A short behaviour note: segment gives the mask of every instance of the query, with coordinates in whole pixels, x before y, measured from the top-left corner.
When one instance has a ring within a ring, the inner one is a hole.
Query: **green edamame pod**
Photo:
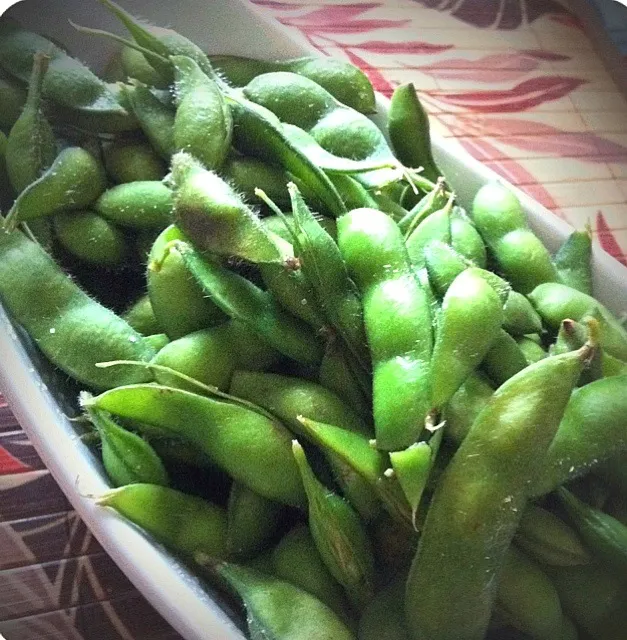
[[[271,111],[235,95],[229,95],[226,103],[230,106],[234,123],[233,142],[238,151],[261,158],[281,166],[308,187],[333,216],[339,216],[346,212],[346,207],[333,184],[322,170],[291,142],[282,129],[281,124]]]
[[[439,241],[445,244],[450,244],[451,240],[451,225],[452,213],[454,202],[454,195],[451,195],[446,205],[441,209],[433,213],[424,219],[406,239],[406,245],[408,254],[413,265],[417,268],[421,268],[425,266],[425,259],[424,252],[428,244],[435,241]]]
[[[552,354],[562,353],[580,348],[586,339],[587,329],[585,325],[592,319],[598,322],[602,321],[600,314],[594,311],[590,316],[582,319],[583,324],[567,319],[562,322],[555,343],[549,348]],[[603,377],[603,365],[606,359],[612,357],[601,349],[598,349],[588,368],[583,373],[580,381],[580,385],[585,384]]]
[[[104,149],[104,163],[107,172],[116,183],[127,183],[139,181],[160,181],[166,174],[165,165],[149,144],[117,141]]]
[[[296,232],[296,228],[293,215],[289,214],[282,214],[280,217],[278,214],[262,218],[262,223],[271,232],[290,242],[292,241]],[[318,222],[329,235],[336,241],[337,236],[337,227],[335,219],[322,216],[316,216]]]
[[[559,495],[571,521],[584,541],[594,554],[607,566],[608,570],[616,572],[618,577],[624,577],[627,570],[627,527],[623,523],[602,511],[587,504],[562,487],[558,491]]]
[[[505,304],[504,311],[504,320],[503,327],[510,335],[519,336],[542,332],[542,320],[527,298],[518,292],[512,290]]]
[[[218,169],[223,163],[230,148],[233,125],[231,113],[216,82],[204,73],[198,64],[189,57],[176,55],[170,58],[175,70],[175,91],[177,106],[174,124],[174,144],[176,149],[190,152],[208,169]]]
[[[442,416],[446,424],[445,435],[457,443],[461,443],[466,436],[475,420],[488,403],[494,393],[494,389],[482,373],[474,372],[467,377],[465,381],[453,395],[443,409]]]
[[[232,486],[230,491],[227,509],[227,527],[226,548],[229,556],[248,557],[265,549],[275,534],[278,528],[282,506],[257,494],[245,486],[235,482]]]
[[[238,481],[264,497],[287,504],[300,505],[304,503],[304,491],[297,466],[291,454],[291,436],[283,425],[243,405],[198,395],[184,390],[158,385],[136,385],[119,387],[89,400],[87,404],[123,418],[138,421],[138,430],[143,423],[159,428],[165,436],[183,439],[194,444],[217,465]]]
[[[399,450],[411,445],[423,429],[427,415],[431,409],[429,361],[431,356],[432,334],[430,307],[425,292],[416,279],[406,251],[401,233],[394,221],[382,212],[368,209],[357,209],[338,220],[338,244],[351,276],[355,281],[362,296],[365,327],[373,363],[373,408],[377,447],[386,450]]]
[[[541,345],[526,336],[522,336],[515,339],[528,364],[532,364],[540,360],[545,358],[549,355]]]
[[[223,176],[240,192],[248,199],[252,201],[256,196],[255,189],[261,189],[282,211],[290,207],[290,200],[287,190],[287,185],[290,180],[289,175],[282,169],[255,158],[243,156],[230,156],[222,168]]]
[[[592,347],[588,345],[580,351],[550,358],[528,367],[501,386],[478,417],[441,477],[435,491],[422,533],[417,553],[411,568],[406,591],[405,610],[410,630],[418,638],[433,640],[460,638],[481,640],[487,630],[497,586],[496,578],[518,525],[528,494],[528,484],[542,468],[543,457],[555,434],[569,398]]]
[[[105,266],[114,266],[121,265],[129,254],[128,241],[121,230],[101,216],[91,211],[74,211],[76,212],[61,213],[54,216],[53,221],[55,235],[59,242],[66,250],[86,263]]]
[[[357,609],[362,609],[373,596],[375,575],[374,560],[369,540],[356,512],[341,498],[324,487],[315,476],[310,468],[304,451],[300,444],[295,439],[292,446],[294,456],[299,468],[309,503],[309,527],[317,548],[325,564],[333,576],[344,588]]]
[[[402,613],[399,609],[398,604],[403,598],[403,581],[398,581],[386,587],[377,594],[364,610],[360,619],[358,633],[358,640],[410,640],[410,636],[405,623]]]
[[[320,347],[305,324],[283,311],[269,294],[255,286],[252,282],[200,256],[189,244],[179,241],[172,247],[172,251],[178,253],[197,282],[214,303],[228,316],[250,327],[251,331],[256,332],[279,352],[297,361],[307,364],[317,364],[322,356]]]
[[[199,250],[227,256],[234,256],[256,263],[284,263],[291,253],[291,246],[267,232],[256,214],[226,182],[215,173],[206,169],[192,156],[184,152],[179,152],[172,159],[172,178],[174,185],[174,215],[177,225],[181,230]]]
[[[148,361],[155,355],[152,347],[123,320],[88,296],[57,266],[49,255],[38,243],[30,241],[19,230],[8,234],[0,234],[0,299],[14,320],[24,328],[30,337],[51,362],[75,379],[91,388],[105,389],[122,384],[129,384],[150,380],[150,373],[144,370],[122,370],[118,367],[98,368],[95,363],[122,359]]]
[[[145,341],[150,344],[154,348],[157,353],[163,349],[164,347],[168,345],[170,341],[168,337],[165,333],[159,333],[157,334],[149,335],[145,336]]]
[[[11,80],[0,75],[0,128],[9,131],[18,119],[24,107],[27,95],[25,90],[20,86],[12,82]]]
[[[135,79],[149,86],[162,89],[167,89],[169,85],[168,81],[160,74],[158,73],[141,52],[129,46],[123,46],[120,52],[119,58],[119,62],[122,71],[128,79]]]
[[[347,210],[351,210],[359,208],[370,208],[374,209],[378,208],[378,204],[368,190],[350,175],[336,173],[329,176],[329,177],[344,203]]]
[[[38,53],[34,57],[27,97],[23,110],[9,133],[6,152],[6,168],[12,186],[16,193],[20,193],[40,176],[54,162],[56,155],[56,140],[52,129],[42,112],[41,99],[42,86],[50,59],[42,53]]]
[[[142,483],[167,486],[169,482],[166,470],[158,456],[148,442],[137,435],[119,426],[104,412],[94,409],[88,409],[87,414],[90,420],[98,432],[101,440],[103,465],[114,487],[118,487],[136,483]]]
[[[388,117],[388,132],[396,155],[405,166],[417,168],[423,167],[425,176],[435,182],[442,174],[434,160],[431,147],[429,119],[412,82],[397,87],[392,95]]]
[[[103,170],[97,160],[87,151],[79,147],[69,147],[60,152],[50,167],[34,182],[29,185],[18,197],[9,211],[4,223],[5,229],[12,230],[22,222],[68,210],[80,209],[92,205],[103,192],[105,188]]]
[[[355,640],[351,632],[334,612],[319,600],[307,592],[296,587],[289,583],[244,567],[229,563],[213,564],[211,571],[218,574],[240,598],[244,605],[251,637],[299,640]],[[202,563],[207,564],[209,560],[209,554],[195,558]]]
[[[515,547],[511,546],[506,555],[504,564],[498,578],[497,599],[498,607],[505,612],[511,625],[537,640],[554,640],[560,637],[563,621],[563,616],[559,596],[551,581],[538,565]]]
[[[575,531],[553,513],[534,504],[530,504],[525,510],[515,539],[515,543],[543,565],[570,566],[590,563],[591,559],[590,554]]]
[[[136,483],[123,486],[106,492],[97,498],[98,505],[112,508],[134,524],[147,532],[171,550],[188,558],[197,552],[203,552],[213,557],[220,558],[226,556],[226,515],[223,509],[198,497],[188,495],[167,487],[142,483]]]
[[[552,282],[539,285],[529,295],[529,299],[545,323],[553,329],[558,330],[563,320],[570,319],[580,322],[585,316],[596,313],[600,324],[601,340],[601,347],[611,355],[621,360],[627,360],[627,331],[605,306],[592,297],[562,284]]]
[[[167,162],[175,152],[174,135],[174,127],[175,113],[172,109],[153,94],[148,87],[140,84],[122,85],[122,93],[129,102],[133,113],[137,119],[141,128],[153,147]]]
[[[323,87],[340,102],[365,114],[376,113],[375,97],[373,88],[367,76],[357,67],[345,61],[324,56],[309,56],[287,60],[267,61],[235,56],[210,56],[210,61],[216,71],[222,74],[231,85],[242,88],[259,75],[275,71],[286,71],[306,77]]]
[[[517,197],[508,189],[499,183],[490,183],[481,188],[474,198],[472,216],[475,224],[506,277],[511,283],[514,289],[524,294],[531,292],[536,286],[549,282],[558,282],[559,278],[548,251],[530,229]]]
[[[408,238],[418,226],[422,222],[429,216],[445,207],[449,197],[446,192],[446,185],[443,178],[438,178],[435,187],[416,203],[398,223],[399,226],[405,238]]]
[[[499,386],[527,366],[528,362],[518,344],[507,332],[501,329],[497,334],[481,364],[486,373],[495,385]]]
[[[136,125],[134,119],[123,107],[111,87],[104,82],[79,61],[69,56],[60,48],[44,37],[21,28],[15,21],[3,20],[0,24],[0,65],[12,76],[24,83],[28,82],[32,67],[33,57],[37,52],[44,52],[51,58],[42,87],[42,94],[45,99],[58,105],[61,117],[72,124],[87,127],[99,132],[115,132],[133,129]]]
[[[554,259],[560,282],[587,295],[592,295],[592,275],[591,268],[592,246],[592,235],[589,225],[584,231],[574,231],[567,239],[560,248]]]
[[[329,607],[342,619],[346,619],[350,607],[340,586],[327,569],[317,549],[308,527],[300,525],[296,527],[286,534],[272,552],[271,561],[273,571],[276,576],[311,594]]]
[[[217,325],[225,321],[226,317],[218,307],[205,295],[200,287],[191,276],[180,255],[169,246],[172,241],[184,239],[178,227],[170,226],[161,233],[155,242],[149,255],[147,271],[148,294],[156,318],[159,324],[173,341],[195,331]]]
[[[451,245],[453,249],[480,268],[485,268],[487,259],[485,245],[480,235],[474,226],[469,220],[464,210],[457,206],[453,208],[450,224]]]
[[[94,210],[103,217],[122,226],[136,228],[163,228],[172,222],[173,206],[173,197],[172,190],[161,182],[162,181],[139,181],[120,184],[109,189],[102,194],[94,204]]]
[[[480,269],[472,268],[461,273],[452,283],[444,297],[431,363],[432,406],[439,409],[447,403],[467,377],[486,356],[498,335],[503,321],[503,304],[498,294],[483,277]]]
[[[122,316],[130,326],[142,335],[147,336],[161,333],[162,330],[156,318],[148,295],[144,294],[132,304]]]
[[[623,375],[597,380],[574,391],[554,440],[547,453],[542,472],[533,486],[532,495],[542,495],[585,473],[593,467],[627,450],[627,375]]]
[[[556,587],[564,609],[586,635],[585,637],[594,640],[623,640],[625,633],[625,625],[627,625],[627,596],[623,582],[613,576],[600,566],[592,564],[569,567],[551,567],[547,570]]]

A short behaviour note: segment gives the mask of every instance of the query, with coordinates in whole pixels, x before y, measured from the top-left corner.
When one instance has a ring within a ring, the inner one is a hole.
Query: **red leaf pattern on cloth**
[[[440,53],[453,49],[455,45],[447,45],[433,44],[421,41],[416,41],[394,42],[379,40],[369,40],[355,45],[337,45],[353,48],[357,48],[371,53],[384,54],[409,54],[428,55]]]
[[[360,56],[348,49],[345,52],[352,64],[361,68],[367,75],[375,90],[389,96],[393,93],[394,85],[376,68],[368,65]]]
[[[602,248],[624,265],[627,266],[627,258],[621,247],[615,238],[612,231],[607,223],[603,213],[599,211],[596,217],[596,229],[599,242]]]
[[[570,56],[553,52],[548,51],[539,49],[530,49],[528,50],[519,50],[519,53],[530,56],[542,61],[566,61],[571,59]]]
[[[23,463],[18,459],[10,454],[5,448],[0,446],[0,476],[19,473],[23,473],[32,470],[29,466]]]

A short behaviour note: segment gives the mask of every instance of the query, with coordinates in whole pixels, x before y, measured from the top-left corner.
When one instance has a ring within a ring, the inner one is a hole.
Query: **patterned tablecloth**
[[[582,25],[563,0],[251,0],[271,16],[326,54],[347,59],[365,69],[378,90],[389,95],[398,83],[412,81],[420,91],[437,131],[456,138],[464,148],[560,216],[578,227],[589,221],[601,246],[627,265],[627,100],[608,75]],[[133,588],[78,519],[5,404],[0,404],[0,632],[9,640],[171,640],[179,637]]]

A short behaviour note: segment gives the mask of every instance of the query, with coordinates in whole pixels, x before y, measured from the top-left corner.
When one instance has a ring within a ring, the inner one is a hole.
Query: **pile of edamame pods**
[[[386,137],[367,116],[375,112],[374,90],[362,72],[342,61],[315,57],[273,62],[207,54],[180,33],[142,24],[112,0],[100,0],[128,30],[127,38],[76,25],[89,36],[114,38],[121,47],[102,80],[58,45],[7,20],[0,22],[0,114],[4,213],[0,238],[0,300],[42,353],[82,389],[77,406],[113,488],[96,500],[125,517],[241,605],[251,638],[337,640],[624,639],[627,622],[627,331],[592,294],[590,230],[575,231],[553,257],[529,227],[515,194],[499,183],[485,185],[467,210],[459,203],[431,154],[428,120],[411,83],[398,87],[391,100]]]

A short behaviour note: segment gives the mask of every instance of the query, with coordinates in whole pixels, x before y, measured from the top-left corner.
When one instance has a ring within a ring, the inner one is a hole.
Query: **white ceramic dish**
[[[166,552],[108,510],[96,507],[88,495],[97,495],[108,487],[99,462],[77,438],[74,429],[61,410],[67,401],[62,386],[49,365],[26,340],[20,338],[4,312],[0,307],[0,386],[18,419],[69,500],[99,541],[135,585],[182,636],[189,640],[242,640],[243,635],[220,605],[220,598],[203,587],[200,582]],[[288,30],[262,16],[247,0],[179,0],[174,3],[129,0],[124,4],[132,12],[160,25],[171,26],[194,40],[211,52],[271,58],[292,57],[316,52],[291,38]],[[70,18],[79,23],[121,32],[119,26],[95,0],[25,0],[9,12],[27,26],[51,36],[65,44],[96,70],[102,67],[110,51],[107,42],[77,34],[66,21]],[[472,158],[455,143],[435,138],[434,145],[439,163],[464,204],[468,203],[481,185],[495,178],[495,174]],[[627,312],[627,269],[596,247],[594,257],[594,283],[597,296],[617,314]],[[569,232],[568,226],[524,194],[519,194],[533,228],[554,251]],[[387,109],[387,101],[379,96],[380,123]]]

